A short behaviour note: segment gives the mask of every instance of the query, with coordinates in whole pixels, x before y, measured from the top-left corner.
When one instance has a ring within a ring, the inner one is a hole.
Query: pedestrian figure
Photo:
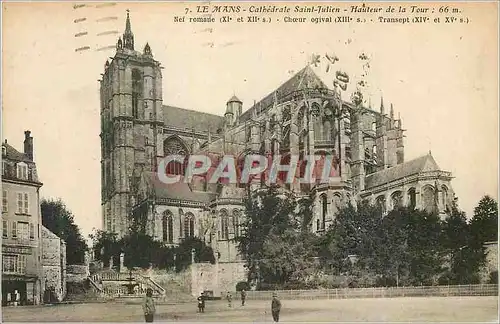
[[[155,305],[153,297],[152,299],[153,291],[151,288],[148,288],[146,292],[146,296],[143,303],[143,309],[146,323],[147,322],[153,322],[154,318],[155,310]]]
[[[199,297],[197,298],[198,302],[198,310],[200,313],[204,313],[205,303],[205,297],[203,292],[201,292]]]
[[[279,318],[281,307],[281,303],[279,299],[278,298],[277,293],[273,293],[273,297],[271,305],[271,309],[274,322],[279,322]]]
[[[246,296],[246,292],[243,288],[241,291],[241,305],[244,306],[245,304]]]
[[[230,292],[228,290],[226,297],[226,298],[228,302],[228,307],[231,308],[232,306],[232,296]]]

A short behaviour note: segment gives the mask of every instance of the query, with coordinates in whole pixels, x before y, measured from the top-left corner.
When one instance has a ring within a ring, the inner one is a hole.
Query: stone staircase
[[[193,302],[194,299],[186,288],[186,284],[182,282],[182,279],[165,276],[148,276],[143,271],[119,272],[112,270],[100,270],[86,278],[84,282],[77,284],[73,283],[71,288],[68,291],[66,301],[79,302],[87,302],[114,301],[134,304],[141,303],[148,287],[153,290],[153,297],[159,303],[164,303],[168,304],[172,303]],[[133,285],[134,289],[132,294],[129,294],[128,284]]]

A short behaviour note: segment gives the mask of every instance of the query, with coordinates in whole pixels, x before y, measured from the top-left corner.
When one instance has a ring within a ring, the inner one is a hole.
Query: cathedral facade
[[[380,205],[384,213],[400,205],[408,205],[442,214],[451,207],[454,195],[451,185],[451,173],[441,170],[430,153],[409,161],[404,158],[404,131],[401,119],[395,118],[393,106],[386,107],[382,100],[378,110],[340,100],[337,91],[328,88],[308,65],[264,98],[243,112],[243,102],[233,95],[221,110],[221,116],[165,105],[162,96],[162,66],[153,56],[150,46],[146,44],[141,52],[136,50],[129,16],[127,16],[125,33],[117,42],[115,55],[111,62],[106,61],[104,74],[100,83],[101,113],[101,174],[103,229],[123,237],[127,232],[134,217],[144,220],[145,230],[156,239],[172,245],[179,244],[184,238],[195,236],[203,239],[217,251],[220,263],[241,260],[232,239],[237,236],[244,211],[243,200],[248,191],[246,187],[238,184],[224,185],[212,184],[199,179],[167,185],[157,181],[156,169],[161,158],[174,154],[184,155],[203,154],[211,156],[231,155],[242,161],[249,154],[279,155],[285,165],[291,155],[301,157],[313,155],[331,156],[336,177],[325,183],[302,184],[298,182],[284,185],[283,189],[293,191],[297,196],[311,194],[314,198],[314,216],[310,225],[311,232],[321,233],[326,230],[340,208],[349,202],[367,200]],[[176,164],[167,168],[169,173],[184,175],[185,165]]]

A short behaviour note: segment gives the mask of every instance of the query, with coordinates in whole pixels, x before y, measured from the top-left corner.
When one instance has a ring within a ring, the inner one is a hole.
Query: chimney
[[[33,161],[33,137],[31,137],[31,131],[27,130],[26,132],[25,130],[24,151],[25,155],[27,156],[29,160]]]

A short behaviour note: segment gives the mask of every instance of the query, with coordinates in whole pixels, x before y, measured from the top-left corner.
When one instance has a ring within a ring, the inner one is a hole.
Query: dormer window
[[[21,162],[17,164],[17,178],[25,180],[29,179],[28,178],[28,168],[26,164]]]
[[[2,156],[6,156],[6,147],[2,145]]]

